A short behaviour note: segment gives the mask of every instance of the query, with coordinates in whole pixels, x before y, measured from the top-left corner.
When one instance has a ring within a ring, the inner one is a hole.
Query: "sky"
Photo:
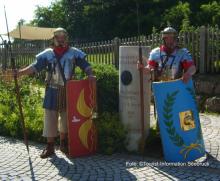
[[[17,25],[20,19],[24,19],[27,23],[28,22],[34,18],[34,10],[36,9],[37,5],[46,7],[50,5],[52,1],[53,2],[56,0],[0,0],[0,34],[3,34],[7,32],[5,18],[4,11],[4,7],[5,5],[7,17],[9,29],[9,31],[11,31],[16,28]]]

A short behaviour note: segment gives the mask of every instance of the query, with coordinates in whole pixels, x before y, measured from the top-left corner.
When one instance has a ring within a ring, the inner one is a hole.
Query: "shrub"
[[[92,69],[93,67],[94,74],[97,78],[97,101],[98,113],[109,112],[118,112],[119,106],[119,88],[118,71],[113,65],[103,64],[92,64]],[[84,72],[80,70],[81,69],[77,67],[75,71],[76,74],[75,79],[82,79],[86,77]],[[40,75],[38,75],[36,79],[38,83],[42,84],[44,80],[44,79],[41,73]]]
[[[94,119],[97,126],[98,134],[98,144],[99,152],[109,154],[125,150],[126,131],[122,124],[119,120],[118,111],[118,71],[111,65],[93,65],[93,69],[95,74],[97,78],[97,89],[98,111],[98,118]],[[43,125],[43,112],[42,104],[43,100],[42,91],[43,87],[44,87],[42,79],[35,78],[29,77],[31,78],[26,78],[19,81],[21,97],[25,121],[26,128],[28,133],[28,139],[35,141],[42,141],[45,139],[40,135],[42,135]],[[10,136],[18,138],[23,138],[23,131],[21,126],[21,122],[15,93],[14,82],[8,83],[1,81],[0,84],[0,134],[4,136]],[[85,78],[85,74],[77,68],[76,73],[77,79]]]
[[[111,154],[117,152],[122,152],[126,150],[126,138],[127,132],[123,125],[119,120],[119,115],[115,113],[116,114],[111,114],[107,112],[105,112],[100,115],[99,116],[98,118],[94,119],[97,128],[98,134],[98,151],[105,154]]]
[[[109,112],[118,112],[119,102],[119,87],[118,72],[113,65],[101,64],[92,64],[93,70],[95,75],[97,79],[97,101],[98,113]],[[77,79],[82,79],[85,75],[85,74],[77,68],[76,71],[76,75]]]
[[[23,110],[25,121],[26,128],[28,132],[29,139],[38,141],[42,141],[42,136],[41,138],[43,124],[42,123],[43,114],[42,103],[42,97],[40,87],[34,86],[31,83],[31,79],[26,78],[19,82],[19,85],[23,85],[20,89],[21,98],[22,102]],[[23,132],[21,124],[20,115],[20,111],[19,113],[18,106],[15,92],[14,83],[6,83],[1,81],[0,84],[0,125],[1,135],[14,137],[19,138],[23,138]]]

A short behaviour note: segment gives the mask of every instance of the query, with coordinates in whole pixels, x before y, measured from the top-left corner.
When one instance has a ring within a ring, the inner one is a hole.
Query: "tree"
[[[35,11],[35,17],[31,22],[31,24],[36,26],[43,27],[65,27],[67,24],[66,15],[64,10],[63,7],[62,1],[55,1],[48,7],[43,7],[37,6],[37,8]]]
[[[220,25],[220,3],[215,1],[214,1],[211,3],[201,5],[200,9],[201,9],[200,13],[199,14],[200,24],[206,25],[210,25],[214,26],[216,25]]]
[[[186,2],[184,3],[180,1],[176,6],[171,7],[171,8],[166,10],[164,14],[163,22],[170,23],[170,25],[174,27],[178,30],[180,30],[187,25],[187,27],[190,23],[190,21],[189,17],[190,17],[192,13],[190,9],[190,4]]]
[[[140,34],[151,34],[154,26],[159,31],[163,29],[169,24],[171,25],[179,31],[191,30],[193,26],[200,26],[205,24],[216,25],[214,24],[220,25],[220,5],[217,1],[205,0],[198,1],[190,0],[184,0],[180,1],[172,0],[112,0],[57,0],[48,7],[37,7],[34,20],[32,22],[33,25],[45,27],[61,27],[66,28],[70,36],[70,39],[77,41],[95,41],[111,39],[118,37],[122,38],[126,37],[137,36],[137,23],[136,2],[138,1],[139,5]]]

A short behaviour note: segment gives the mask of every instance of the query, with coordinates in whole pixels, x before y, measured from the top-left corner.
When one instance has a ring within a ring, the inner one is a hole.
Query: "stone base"
[[[206,112],[204,111],[211,112],[220,113],[220,96],[209,97],[206,95],[200,95],[196,97],[198,106],[200,112]]]
[[[200,112],[204,112],[204,111],[220,113],[220,75],[209,75],[205,74],[205,75],[198,74],[193,77],[194,81],[195,89],[197,97],[197,102],[199,109]]]
[[[213,96],[218,95],[220,95],[220,75],[202,75],[198,74],[193,77],[196,93],[197,95],[201,95],[201,94]]]
[[[206,99],[205,106],[206,110],[210,111],[211,112],[215,112],[220,113],[220,97],[215,97],[217,96],[210,98]]]

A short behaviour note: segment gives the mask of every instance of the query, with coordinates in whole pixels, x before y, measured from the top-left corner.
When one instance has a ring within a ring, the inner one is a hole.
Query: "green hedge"
[[[122,152],[126,151],[126,143],[127,145],[126,139],[127,131],[124,127],[122,123],[119,119],[119,115],[117,113],[113,114],[106,112],[98,116],[98,118],[94,119],[95,123],[97,127],[98,133],[98,151],[105,154],[111,154],[115,152]]]
[[[42,141],[42,136],[41,138],[43,124],[42,119],[43,119],[42,98],[40,88],[37,84],[33,85],[33,81],[30,79],[24,79],[21,81],[19,81],[19,85],[22,85],[20,89],[23,109],[25,120],[26,127],[28,132],[29,138],[30,139],[38,141]],[[16,97],[14,86],[14,83],[6,83],[1,81],[0,84],[0,134],[6,136],[10,136],[18,138],[23,138],[23,131],[21,125],[19,112]]]
[[[98,113],[109,112],[118,112],[119,102],[119,85],[118,72],[113,65],[101,64],[92,64],[93,70],[95,75],[97,79],[97,99]],[[78,67],[76,70],[77,79],[81,79],[85,77],[85,75]]]
[[[118,113],[118,72],[113,66],[109,65],[93,65],[94,72],[97,77],[97,89],[98,111],[98,116],[95,120],[98,132],[98,143],[99,152],[109,154],[116,152],[125,150],[125,146],[126,130],[124,130],[123,126],[119,120]],[[19,81],[19,85],[21,85],[21,95],[24,113],[25,121],[28,133],[28,137],[30,140],[42,142],[44,140],[42,136],[43,122],[43,110],[42,106],[43,96],[43,83],[36,78],[30,77],[31,78],[26,78]],[[6,136],[10,136],[18,138],[23,138],[23,134],[20,122],[19,113],[15,93],[14,87],[14,83],[7,83],[0,81],[0,135]],[[85,76],[78,68],[77,71],[77,78],[81,78]]]

